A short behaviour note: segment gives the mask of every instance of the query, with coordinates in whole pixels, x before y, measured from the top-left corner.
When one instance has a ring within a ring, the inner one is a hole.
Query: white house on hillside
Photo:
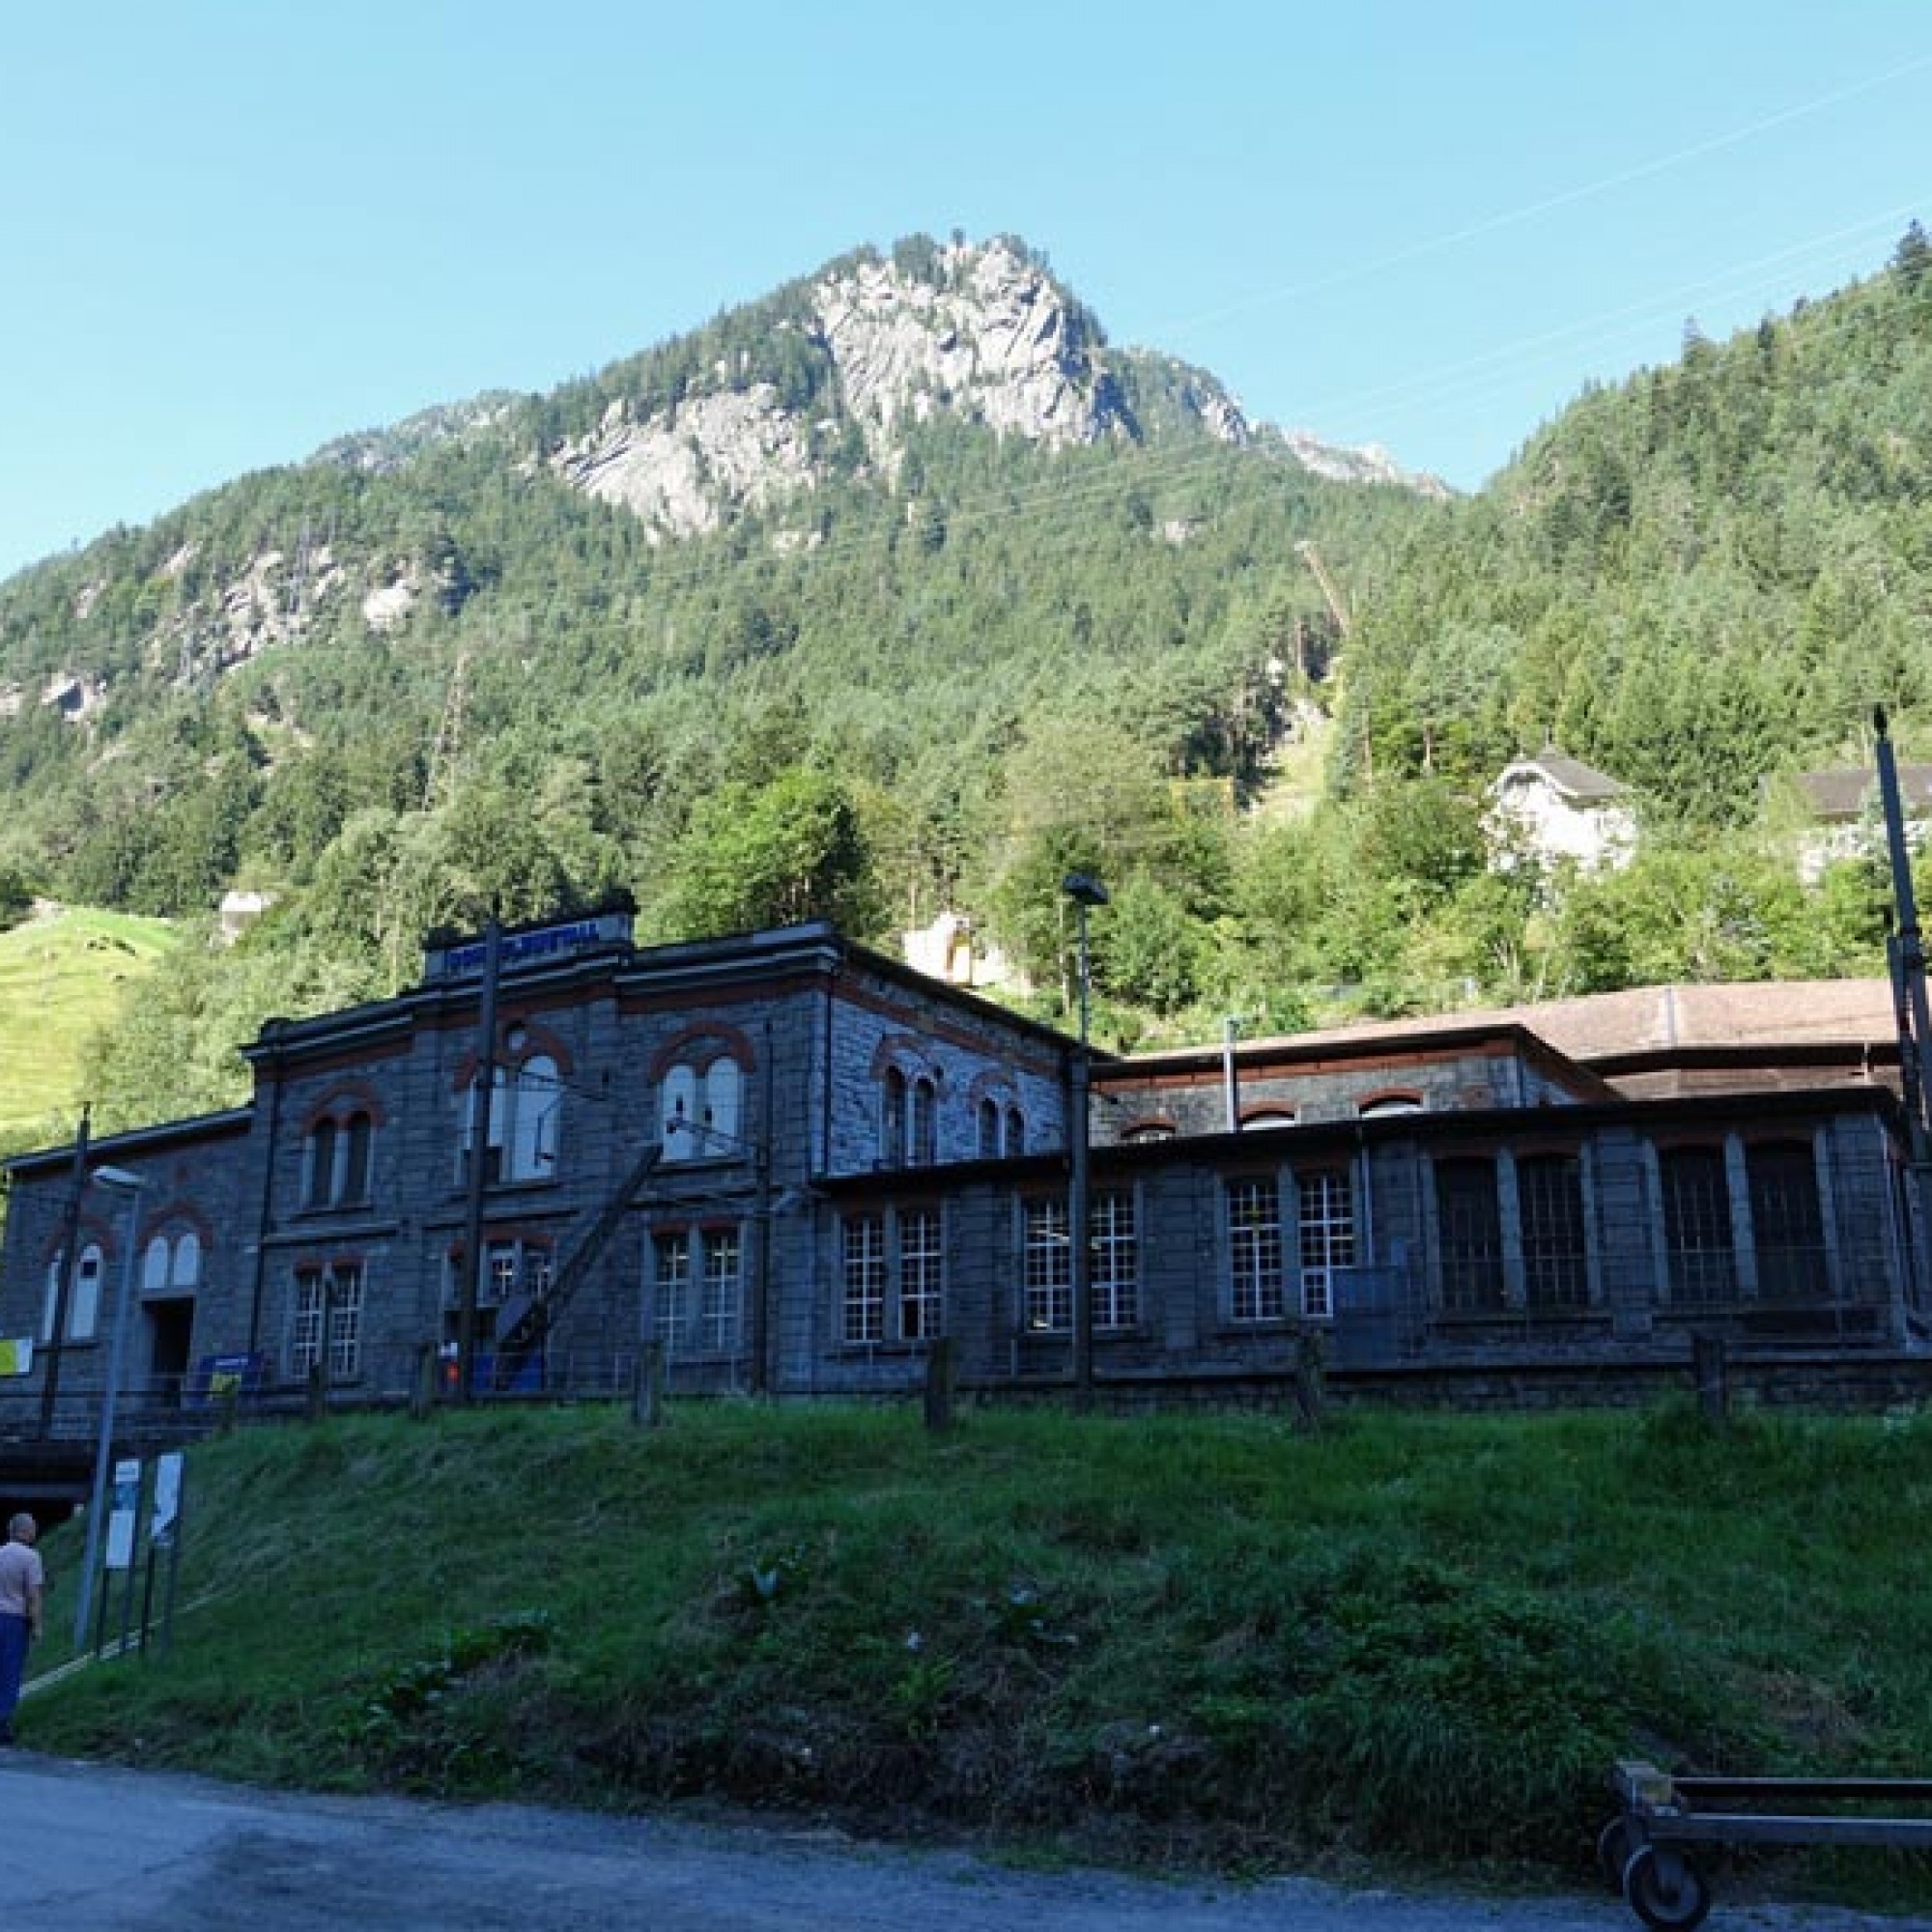
[[[1794,782],[1813,823],[1799,843],[1799,871],[1805,884],[1815,884],[1828,865],[1848,858],[1871,856],[1885,851],[1885,839],[1876,771],[1869,767],[1847,767],[1798,773]],[[1932,827],[1932,764],[1901,762],[1895,766],[1907,838],[1917,845]]]
[[[1628,865],[1636,845],[1636,824],[1625,785],[1554,749],[1513,760],[1491,784],[1490,834],[1496,866],[1508,867],[1520,852],[1546,864],[1569,860],[1586,871]]]

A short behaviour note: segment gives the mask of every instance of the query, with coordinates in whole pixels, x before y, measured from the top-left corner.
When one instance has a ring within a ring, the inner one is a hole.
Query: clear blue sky
[[[1913,214],[1932,225],[1932,12],[1921,1],[1564,0],[1193,0],[1193,4],[739,0],[95,0],[86,7],[10,7],[0,45],[0,575],[252,469],[303,457],[328,438],[495,386],[540,391],[705,320],[855,245],[917,232],[1024,235],[1097,312],[1113,340],[1162,348],[1212,369],[1256,416],[1347,442],[1382,441],[1403,462],[1474,488],[1583,385],[1675,356],[1690,315],[1715,337],[1881,267]]]

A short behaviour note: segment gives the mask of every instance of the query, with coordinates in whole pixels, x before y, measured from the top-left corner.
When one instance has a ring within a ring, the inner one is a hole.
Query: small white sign
[[[175,1538],[179,1522],[184,1475],[185,1457],[182,1452],[170,1452],[161,1456],[156,1463],[150,1534],[151,1545],[159,1548],[171,1546]]]
[[[131,1567],[135,1526],[139,1506],[142,1465],[138,1460],[124,1460],[115,1464],[112,1508],[108,1525],[105,1566],[109,1571],[126,1571]]]

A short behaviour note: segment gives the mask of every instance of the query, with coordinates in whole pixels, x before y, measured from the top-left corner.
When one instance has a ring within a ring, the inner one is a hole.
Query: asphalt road
[[[1301,1879],[1225,1887],[1143,1880],[1092,1871],[1020,1872],[955,1852],[917,1852],[858,1844],[836,1833],[707,1825],[658,1818],[606,1818],[513,1805],[464,1807],[397,1800],[294,1796],[6,1751],[0,1754],[0,1926],[11,1932],[1638,1932],[1635,1917],[1610,1898],[1510,1900],[1343,1891]],[[1895,1932],[1909,1922],[1821,1909],[1726,1905],[1719,1890],[1711,1932]]]

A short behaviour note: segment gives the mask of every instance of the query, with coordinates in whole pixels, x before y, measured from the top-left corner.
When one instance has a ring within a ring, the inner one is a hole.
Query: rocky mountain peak
[[[639,411],[620,398],[588,434],[567,441],[549,457],[554,472],[600,498],[624,504],[666,537],[715,529],[739,510],[762,508],[822,479],[826,432],[845,422],[858,428],[868,459],[883,475],[896,474],[908,428],[945,414],[1049,448],[1142,435],[1096,324],[1029,251],[1004,237],[987,242],[906,243],[888,257],[864,254],[835,265],[808,283],[801,306],[775,326],[798,331],[827,361],[831,381],[810,414],[786,403],[774,382],[748,379],[727,361],[714,367],[708,382],[671,406]],[[1191,404],[1194,428],[1219,440],[1245,441],[1249,434],[1238,409],[1209,379],[1201,378]]]

